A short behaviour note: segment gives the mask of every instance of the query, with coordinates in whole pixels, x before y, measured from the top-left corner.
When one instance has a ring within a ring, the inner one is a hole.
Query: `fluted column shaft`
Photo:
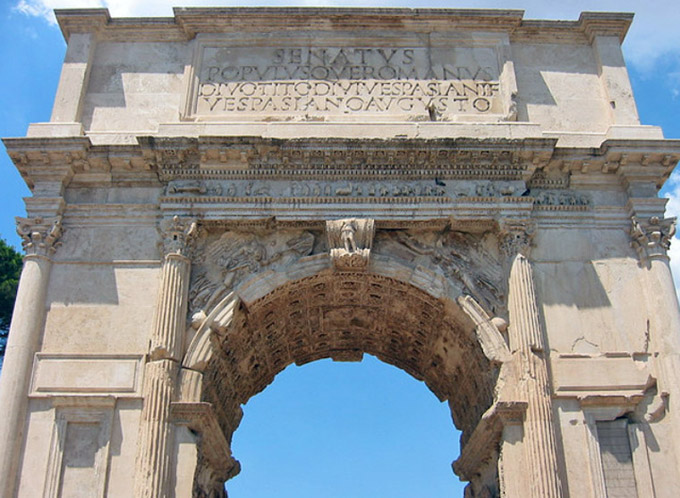
[[[520,253],[513,258],[509,280],[509,336],[511,348],[519,357],[521,374],[520,387],[528,404],[526,413],[524,437],[526,461],[530,465],[531,479],[531,496],[538,498],[557,498],[563,495],[558,469],[556,442],[544,339],[538,316],[538,310],[533,281],[533,274],[530,262]]]
[[[173,427],[170,418],[170,407],[175,395],[179,364],[181,359],[187,312],[190,269],[190,260],[184,255],[189,241],[195,234],[195,222],[186,228],[176,217],[167,237],[166,252],[161,272],[161,280],[153,328],[150,340],[148,361],[146,365],[143,389],[143,406],[138,437],[135,488],[135,498],[165,498],[173,495],[170,467]]]

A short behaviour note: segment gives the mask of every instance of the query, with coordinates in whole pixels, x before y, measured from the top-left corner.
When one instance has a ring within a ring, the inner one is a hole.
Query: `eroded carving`
[[[190,291],[190,309],[194,322],[200,323],[206,312],[211,309],[233,289],[248,276],[256,273],[266,268],[271,269],[287,266],[301,257],[311,254],[315,243],[315,236],[309,231],[286,232],[263,234],[229,231],[216,238],[211,238],[205,242],[201,255],[195,260]]]
[[[208,185],[204,182],[192,180],[178,181],[169,182],[165,191],[166,195],[222,195],[222,188],[220,184],[212,185]]]
[[[516,255],[521,254],[527,257],[530,252],[535,231],[535,224],[528,220],[503,220],[500,224],[500,248],[503,255],[509,260],[513,259]]]
[[[196,219],[183,219],[178,216],[174,216],[171,220],[163,220],[161,223],[161,232],[163,237],[162,241],[163,249],[165,255],[178,255],[188,257],[193,248],[198,235],[198,227]]]
[[[646,263],[648,260],[666,256],[666,252],[670,247],[671,241],[676,231],[676,218],[667,218],[663,219],[655,216],[651,217],[647,220],[640,220],[635,216],[631,218],[632,226],[630,232],[631,240],[631,246],[637,253],[641,263]]]
[[[494,237],[448,230],[441,232],[413,232],[397,230],[380,232],[378,247],[380,251],[401,253],[415,264],[439,268],[447,278],[461,286],[464,292],[474,297],[489,313],[497,313],[504,307],[504,289],[503,274],[499,266],[499,260]],[[395,244],[402,247],[394,248]]]
[[[535,199],[534,204],[538,206],[563,207],[588,207],[591,203],[591,199],[587,195],[569,190],[557,191],[559,190],[541,190],[543,191],[532,192],[531,194]]]
[[[367,268],[375,230],[374,221],[370,219],[353,219],[334,220],[326,222],[326,229],[330,251],[330,256],[334,266],[338,270],[363,270]]]
[[[22,239],[22,247],[27,255],[52,256],[60,244],[59,240],[63,234],[62,217],[60,216],[45,218],[41,217],[23,218],[16,217],[17,225],[17,233]]]

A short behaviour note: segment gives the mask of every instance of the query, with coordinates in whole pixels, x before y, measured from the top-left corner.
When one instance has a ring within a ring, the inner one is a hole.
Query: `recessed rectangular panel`
[[[248,120],[269,121],[273,120],[294,121],[322,120],[347,121],[357,119],[374,121],[400,119],[420,121],[453,120],[461,116],[479,117],[504,114],[505,105],[502,101],[501,84],[502,61],[497,40],[470,37],[464,40],[448,40],[446,46],[414,43],[399,46],[383,39],[382,44],[328,40],[324,45],[308,44],[302,45],[286,40],[276,43],[240,46],[232,40],[206,41],[198,44],[192,81],[189,86],[187,117],[205,120],[234,121]]]
[[[587,392],[617,392],[628,393],[632,391],[644,391],[649,381],[649,371],[645,362],[635,361],[629,357],[604,358],[600,357],[584,358],[556,358],[551,361],[555,391],[562,393],[573,391],[582,393]]]
[[[32,387],[32,394],[69,393],[125,393],[134,394],[138,393],[140,385],[141,361],[141,355],[116,355],[112,356],[96,355],[60,355],[38,354],[35,359]]]

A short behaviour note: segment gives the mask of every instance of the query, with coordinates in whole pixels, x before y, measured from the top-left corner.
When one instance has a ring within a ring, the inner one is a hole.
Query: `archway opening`
[[[243,407],[244,417],[232,440],[232,450],[244,464],[240,474],[228,482],[230,498],[282,497],[309,498],[321,496],[366,498],[380,496],[403,498],[418,496],[462,496],[463,485],[451,471],[450,462],[459,455],[459,432],[453,428],[448,405],[437,400],[423,383],[372,356],[366,355],[361,362],[343,363],[321,360],[300,367],[290,366],[278,375],[272,385],[254,397]]]
[[[461,447],[466,444],[484,413],[492,406],[499,365],[486,358],[476,334],[476,324],[455,301],[436,298],[415,285],[374,273],[325,271],[284,283],[254,301],[237,305],[233,301],[222,310],[217,307],[209,316],[230,316],[228,320],[214,319],[223,325],[213,329],[210,339],[213,353],[203,369],[201,399],[211,404],[223,433],[229,444],[243,417],[241,406],[263,390],[290,364],[302,365],[326,358],[344,362],[358,362],[367,353],[423,382],[441,402],[447,401],[453,423],[461,432]],[[199,463],[197,485],[215,490],[218,483],[207,484],[206,479],[215,474]],[[493,475],[496,471],[493,457],[485,463]],[[448,466],[454,453],[444,460]],[[247,464],[238,453],[233,456]]]

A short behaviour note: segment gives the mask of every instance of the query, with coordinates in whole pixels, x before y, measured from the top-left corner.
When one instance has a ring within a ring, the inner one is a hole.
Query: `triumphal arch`
[[[633,16],[627,14],[583,13],[578,21],[527,21],[520,10],[230,9],[176,9],[172,18],[111,19],[106,10],[58,11],[56,17],[69,44],[50,122],[32,124],[25,138],[4,139],[9,154],[33,193],[17,226],[27,253],[0,388],[0,496],[5,497],[67,496],[114,497],[225,496],[224,483],[241,469],[229,445],[242,417],[241,407],[287,366],[325,358],[356,362],[368,353],[413,375],[450,406],[453,424],[462,431],[461,455],[452,455],[454,472],[469,483],[465,497],[675,497],[680,484],[680,318],[666,253],[675,229],[657,192],[680,158],[680,141],[665,140],[659,127],[640,125],[620,47]]]

